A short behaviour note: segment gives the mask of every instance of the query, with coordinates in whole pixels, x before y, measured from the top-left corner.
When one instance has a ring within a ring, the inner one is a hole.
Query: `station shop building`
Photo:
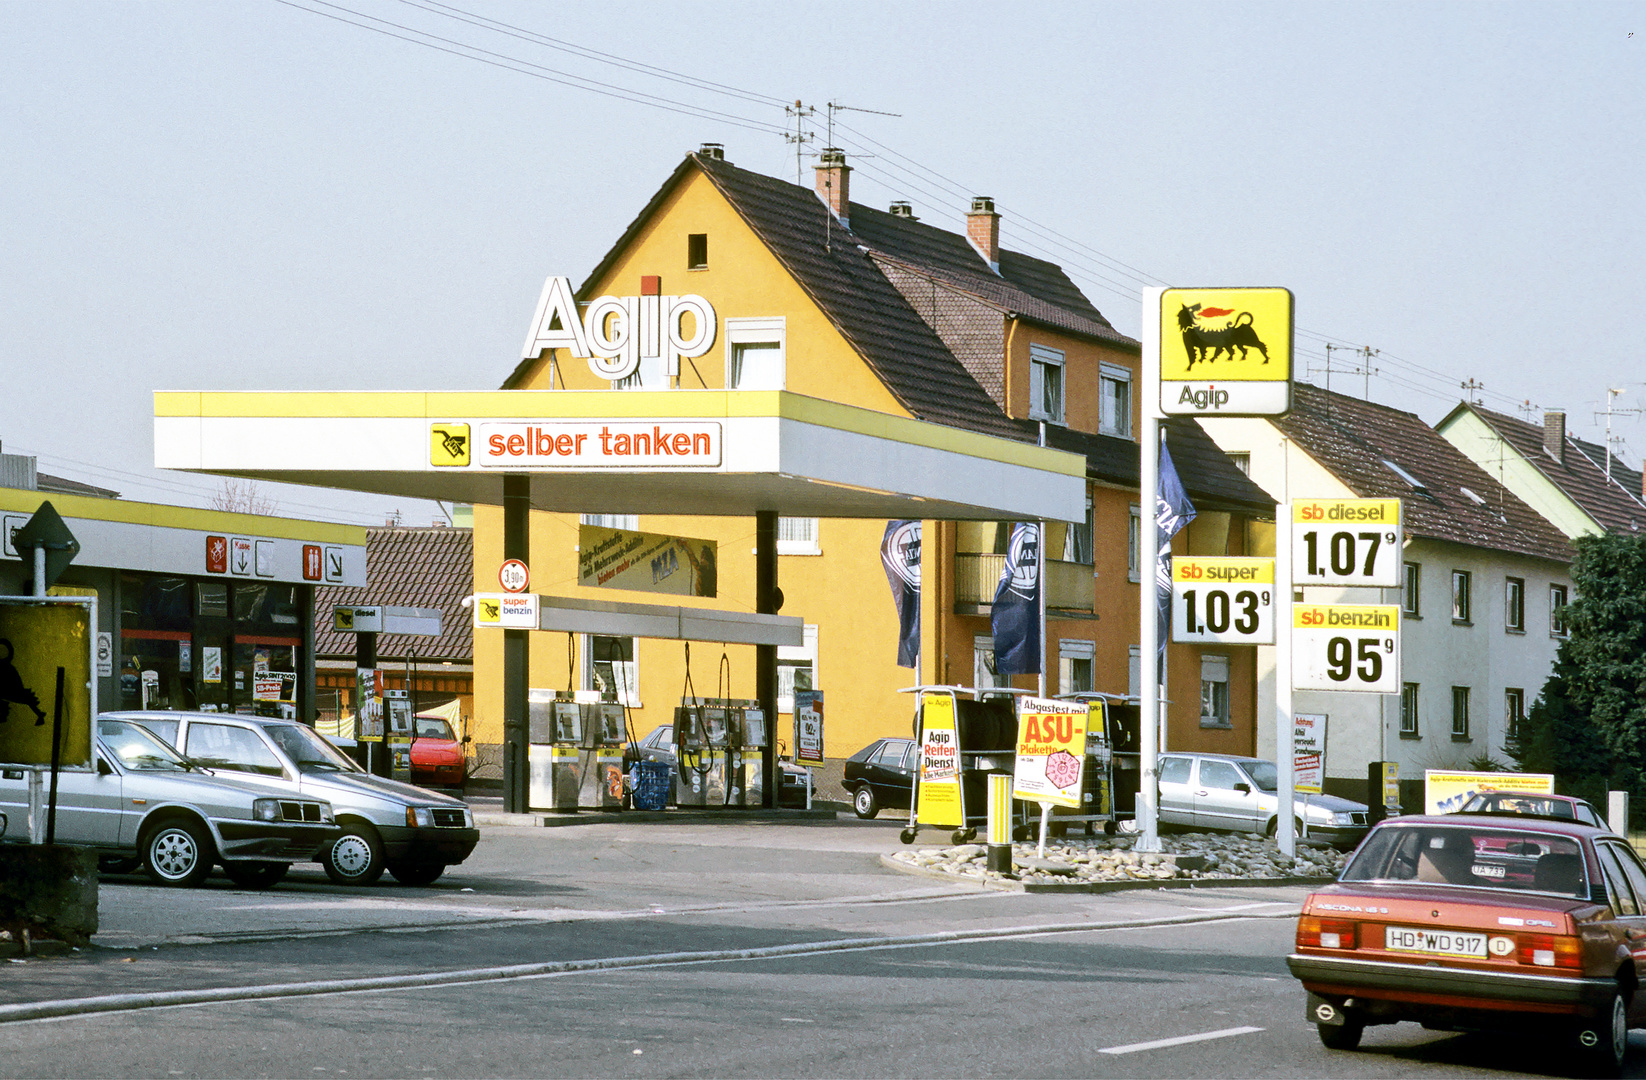
[[[49,500],[82,548],[48,594],[97,596],[97,702],[100,710],[149,708],[233,712],[313,720],[315,693],[313,613],[316,587],[365,584],[366,530],[361,527],[139,502],[119,498],[117,492],[39,474],[33,457],[0,453],[0,595],[31,595],[32,562],[13,548],[10,535]]]
[[[630,310],[642,313],[647,297],[701,296],[715,325],[710,350],[679,361],[677,373],[644,359],[634,374],[614,382],[567,348],[532,349],[502,384],[505,390],[785,391],[784,401],[824,410],[832,403],[1078,454],[1086,463],[1086,520],[1046,523],[1047,692],[1137,693],[1138,591],[1150,570],[1142,517],[1154,503],[1139,494],[1139,343],[1115,329],[1057,265],[1000,248],[1000,217],[989,198],[973,200],[964,235],[921,222],[901,203],[885,211],[850,202],[850,167],[839,150],[824,150],[814,190],[734,166],[711,144],[682,161],[575,293],[580,312],[598,297],[634,298]],[[1037,687],[1037,676],[1000,676],[994,667],[989,614],[1011,527],[1007,523],[925,521],[919,672],[896,665],[898,621],[879,553],[885,520],[782,517],[777,538],[782,613],[805,619],[804,644],[779,649],[778,738],[788,744],[794,688],[812,687],[826,694],[825,756],[843,758],[879,736],[909,734],[913,700],[898,690],[919,683]],[[639,735],[670,719],[688,684],[700,696],[756,697],[754,648],[699,643],[689,656],[680,642],[541,632],[531,635],[529,685],[542,690],[594,690],[630,706]],[[579,584],[579,526],[596,524],[717,542],[716,598],[671,597],[669,602],[754,612],[754,519],[652,514],[639,507],[590,505],[584,515],[535,511],[530,514],[531,591],[590,600],[647,598]],[[1273,555],[1275,503],[1190,419],[1168,424],[1168,447],[1199,516],[1172,543],[1179,554]],[[1168,648],[1168,730],[1162,748],[1254,753],[1256,686],[1253,647],[1172,645]],[[475,742],[496,743],[503,739],[504,688],[502,635],[475,636]],[[496,593],[503,554],[503,511],[494,504],[474,510],[474,591]]]

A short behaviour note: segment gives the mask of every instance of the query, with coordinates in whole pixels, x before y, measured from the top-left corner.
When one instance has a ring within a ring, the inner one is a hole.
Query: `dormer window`
[[[1030,344],[1030,418],[1057,424],[1064,424],[1064,355],[1061,351]]]

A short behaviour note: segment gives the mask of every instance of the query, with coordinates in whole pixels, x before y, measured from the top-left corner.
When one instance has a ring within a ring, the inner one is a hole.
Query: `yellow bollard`
[[[986,853],[986,870],[1011,875],[1014,871],[1012,853],[1010,812],[1011,804],[1010,793],[1011,775],[1003,773],[993,773],[989,775],[988,830]]]

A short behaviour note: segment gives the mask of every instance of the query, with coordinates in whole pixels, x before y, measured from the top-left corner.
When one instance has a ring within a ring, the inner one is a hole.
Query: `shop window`
[[[726,387],[735,390],[783,390],[786,384],[785,359],[786,320],[782,317],[769,318],[726,318],[724,322],[727,344]]]
[[[1453,686],[1452,691],[1452,740],[1457,741],[1470,741],[1470,687]]]
[[[1202,655],[1201,660],[1201,713],[1200,724],[1202,728],[1228,728],[1232,726],[1230,710],[1229,667],[1227,656],[1213,655]]]
[[[688,234],[687,241],[687,270],[699,270],[708,268],[708,239],[707,234]]]
[[[229,595],[227,583],[203,582],[196,584],[196,614],[201,617],[216,617],[227,618],[229,614]]]
[[[1420,606],[1421,564],[1407,561],[1403,566],[1403,572],[1401,602],[1403,615],[1412,618],[1421,618]]]
[[[1569,633],[1564,613],[1568,603],[1568,587],[1561,584],[1551,584],[1549,593],[1550,615],[1550,637],[1565,638]]]
[[[1030,345],[1030,418],[1058,424],[1064,423],[1064,354],[1060,351],[1037,345]]]
[[[121,578],[121,624],[125,626],[147,630],[186,631],[192,626],[189,583],[185,578],[130,574],[123,574]]]
[[[1419,738],[1419,684],[1408,682],[1402,685],[1400,704],[1400,728],[1399,733],[1402,738]]]
[[[777,552],[781,555],[821,555],[818,535],[819,519],[804,517],[779,517],[777,525]]]
[[[1100,433],[1125,438],[1132,437],[1131,405],[1132,397],[1132,376],[1128,369],[1103,362],[1100,369]]]
[[[1471,623],[1471,595],[1472,577],[1471,572],[1453,569],[1452,574],[1452,619],[1454,623],[1465,624]]]
[[[979,688],[1010,686],[1010,677],[999,673],[996,668],[993,640],[992,636],[976,635],[974,639],[974,665],[973,686]]]
[[[1523,579],[1508,576],[1506,580],[1505,601],[1505,630],[1514,633],[1524,633],[1525,628],[1524,605],[1524,597],[1525,587]]]
[[[642,708],[638,690],[638,668],[635,638],[588,635],[585,639],[585,681],[588,688],[598,691],[602,701],[623,703],[631,708]]]
[[[1059,693],[1066,694],[1089,692],[1095,689],[1094,667],[1095,663],[1095,642],[1089,641],[1062,639],[1059,644]]]
[[[296,587],[291,585],[267,584],[236,582],[232,592],[235,618],[241,629],[282,630],[289,633],[300,625],[299,605]]]
[[[777,711],[792,713],[794,709],[794,691],[799,690],[812,690],[817,688],[818,629],[816,625],[808,624],[803,627],[804,640],[802,646],[779,646],[777,660],[778,694]]]

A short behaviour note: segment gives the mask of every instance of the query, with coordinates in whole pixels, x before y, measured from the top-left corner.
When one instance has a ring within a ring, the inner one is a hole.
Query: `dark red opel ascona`
[[[1646,870],[1625,841],[1605,830],[1563,821],[1474,814],[1389,819],[1371,830],[1336,883],[1310,895],[1299,919],[1289,967],[1308,992],[1307,1014],[1327,1048],[1354,1050],[1368,1026],[1410,1021],[1438,1030],[1493,1030],[1566,1039],[1576,1073],[1617,1076],[1625,1059],[1628,1028],[1646,1026],[1646,996],[1638,993],[1640,969],[1646,968]]]

